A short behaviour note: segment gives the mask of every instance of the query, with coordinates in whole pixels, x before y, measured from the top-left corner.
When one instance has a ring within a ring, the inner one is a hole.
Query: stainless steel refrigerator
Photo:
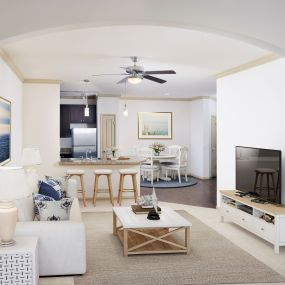
[[[97,129],[95,128],[72,128],[72,149],[73,157],[77,158],[78,157],[82,157],[82,155],[85,159],[86,153],[90,159],[91,155],[93,157],[97,157]]]

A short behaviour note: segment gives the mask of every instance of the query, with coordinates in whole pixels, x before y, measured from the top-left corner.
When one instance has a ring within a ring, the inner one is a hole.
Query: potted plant
[[[116,153],[118,150],[119,149],[115,146],[112,146],[111,149],[112,154],[112,158],[115,159],[116,157]]]

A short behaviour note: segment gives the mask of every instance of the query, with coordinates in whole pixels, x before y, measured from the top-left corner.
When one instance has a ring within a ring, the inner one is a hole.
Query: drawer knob
[[[226,210],[227,213],[229,213],[229,210]]]
[[[242,217],[242,221],[245,221],[244,217],[243,219]]]
[[[264,231],[264,228],[261,228],[262,231]]]

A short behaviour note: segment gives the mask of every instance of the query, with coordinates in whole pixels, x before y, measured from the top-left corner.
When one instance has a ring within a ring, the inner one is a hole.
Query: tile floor
[[[219,233],[227,238],[244,250],[254,256],[258,259],[284,276],[285,276],[285,247],[281,248],[280,255],[275,255],[272,245],[254,235],[231,223],[227,222],[221,223],[219,213],[217,209],[170,203],[164,202],[160,202],[160,206],[167,205],[176,210],[185,210],[187,211],[210,227],[214,229]],[[82,212],[90,212],[111,211],[111,206],[108,200],[102,200],[98,199],[96,208],[92,206],[91,200],[87,200],[87,207],[82,207]],[[73,277],[57,277],[55,278],[40,278],[39,285],[73,285]],[[133,203],[133,199],[125,199],[123,202],[124,207]],[[285,283],[277,283],[280,285]]]

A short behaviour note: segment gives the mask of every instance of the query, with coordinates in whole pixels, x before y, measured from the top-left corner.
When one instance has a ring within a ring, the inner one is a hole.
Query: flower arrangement
[[[161,154],[159,153],[165,150],[165,146],[163,144],[159,143],[154,143],[149,147],[154,151],[156,155],[157,155]]]
[[[112,155],[114,159],[115,156],[117,150],[118,152],[118,148],[116,146],[112,146],[111,149]]]

